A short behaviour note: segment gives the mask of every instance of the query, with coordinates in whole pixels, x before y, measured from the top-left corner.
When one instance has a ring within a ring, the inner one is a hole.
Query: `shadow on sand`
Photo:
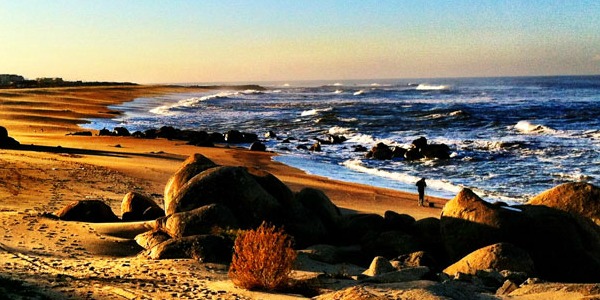
[[[163,159],[183,162],[187,157],[179,155],[160,153],[144,153],[122,152],[115,151],[95,150],[73,148],[58,146],[20,145],[19,145],[12,147],[0,147],[0,149],[37,152],[41,152],[61,154],[87,155],[100,156],[124,158],[135,157],[145,157]]]

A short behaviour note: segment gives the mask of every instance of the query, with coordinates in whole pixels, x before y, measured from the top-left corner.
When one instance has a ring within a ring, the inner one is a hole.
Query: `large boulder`
[[[230,240],[218,235],[197,235],[179,238],[170,239],[155,246],[148,251],[147,255],[152,259],[166,259],[193,258],[205,263],[227,263],[231,261],[233,244]]]
[[[377,237],[384,227],[384,218],[377,214],[351,214],[347,215],[343,215],[339,220],[336,235],[339,243],[344,244],[355,244],[358,242],[368,245],[370,241]]]
[[[175,238],[210,233],[216,227],[223,229],[237,229],[239,226],[236,218],[230,210],[225,206],[221,204],[210,204],[188,211],[180,212],[171,214],[165,217],[159,218],[156,223],[158,229],[166,233]]]
[[[402,255],[390,262],[398,269],[401,269],[407,267],[414,267],[425,266],[432,270],[438,270],[439,266],[439,262],[431,255],[425,251],[418,251]]]
[[[404,155],[405,160],[411,161],[423,159],[424,157],[420,150],[416,148],[409,148],[404,154]]]
[[[420,150],[420,152],[423,156],[428,159],[449,159],[450,157],[450,147],[445,144],[430,144]]]
[[[197,175],[187,182],[171,201],[167,203],[165,208],[167,215],[191,210],[208,204],[219,203],[228,207],[238,220],[241,228],[247,228],[257,226],[265,219],[279,224],[282,217],[282,207],[278,201],[262,187],[244,167],[214,167]]]
[[[71,221],[76,221],[97,223],[112,222],[117,222],[119,219],[107,204],[100,200],[81,200],[72,202],[62,209],[56,214],[60,220]]]
[[[372,148],[366,155],[367,158],[373,158],[379,160],[386,160],[391,159],[393,154],[393,150],[387,145],[383,143],[379,143],[372,147]]]
[[[249,150],[254,151],[259,151],[263,152],[267,149],[265,144],[264,144],[259,141],[255,141],[257,142],[254,142],[250,145]]]
[[[179,130],[171,126],[163,126],[156,132],[156,136],[162,138],[168,139],[169,140],[176,139],[178,134]]]
[[[443,240],[445,248],[451,261],[456,261],[475,250],[499,242],[506,241],[507,237],[504,236],[512,221],[520,217],[520,212],[493,205],[483,200],[469,189],[464,188],[454,198],[447,202],[442,210],[440,224],[440,230]]]
[[[475,275],[479,271],[491,269],[498,271],[507,270],[515,272],[524,272],[530,276],[534,275],[535,270],[533,261],[526,251],[508,243],[498,243],[478,249],[464,257],[457,262],[446,268],[443,272],[451,276],[455,276],[459,272],[461,273]]]
[[[135,192],[130,192],[125,195],[122,201],[121,205],[122,221],[138,221],[151,220],[156,219],[156,217],[164,216],[164,210],[155,202],[150,198],[142,194]]]
[[[152,230],[144,233],[139,234],[133,238],[139,246],[145,249],[150,249],[157,245],[172,238],[167,234],[161,231],[157,230]]]
[[[482,247],[502,242],[510,243],[524,250],[531,256],[538,276],[546,280],[568,282],[600,282],[600,228],[588,219],[546,206],[532,205],[507,206],[490,204],[482,200],[470,190],[464,189],[443,208],[440,224],[444,246],[453,262],[471,252]]]
[[[528,204],[535,205],[543,205],[591,218],[596,224],[600,225],[600,188],[588,183],[579,182],[577,183],[566,183],[545,191],[529,200]]]
[[[261,187],[275,198],[276,198],[279,203],[287,207],[293,204],[294,196],[293,192],[289,188],[289,187],[272,174],[262,170],[251,168],[247,170],[260,185]]]
[[[213,141],[210,134],[204,131],[192,131],[188,133],[188,144],[203,147],[213,147],[214,145]]]
[[[336,226],[342,215],[340,210],[325,194],[325,193],[319,190],[311,188],[304,188],[294,196],[296,201],[300,203],[308,210],[317,216],[324,226],[329,230],[333,230]]]
[[[128,129],[124,127],[115,127],[113,130],[113,135],[116,136],[124,136],[126,137],[131,135]]]
[[[0,139],[0,148],[2,148],[11,149],[19,146],[20,144],[21,143],[11,137],[6,137],[8,138]]]
[[[256,134],[250,133],[245,133],[235,130],[230,130],[224,134],[224,140],[228,143],[234,144],[243,143],[250,143],[254,142],[258,140],[258,136]]]
[[[378,232],[365,236],[362,240],[363,251],[372,256],[382,256],[390,259],[405,254],[421,250],[420,246],[412,236],[401,231],[386,231],[380,233]]]
[[[13,138],[9,136],[8,137],[8,132],[6,128],[1,126],[0,127],[0,148],[12,148],[16,147],[20,145],[20,143]]]
[[[166,185],[164,191],[164,207],[167,208],[174,197],[187,182],[195,176],[208,169],[216,167],[216,164],[201,154],[196,153],[185,160],[177,171],[171,176]]]
[[[399,230],[407,232],[411,229],[412,226],[415,222],[415,218],[407,214],[400,214],[393,211],[384,211],[384,216],[385,228],[388,230]]]
[[[2,126],[0,126],[0,140],[4,139],[8,137],[8,132],[6,128]]]
[[[593,223],[590,219],[545,206],[529,205],[515,206],[522,211],[524,216],[522,220],[517,220],[509,235],[511,238],[506,241],[526,250],[534,261],[536,270],[541,278],[551,281],[568,282],[600,282],[600,227]]]
[[[418,150],[420,151],[421,149],[425,148],[428,144],[428,142],[426,138],[424,137],[419,137],[419,138],[412,141],[412,146]]]
[[[444,247],[440,230],[440,219],[430,217],[428,218],[424,218],[417,221],[413,224],[410,231],[418,244],[431,255],[435,258],[435,260],[441,264],[445,263],[448,259],[446,251],[444,251]]]
[[[320,199],[326,201],[333,205],[329,200],[322,192],[318,191],[313,195],[311,193],[303,192],[301,198],[296,198],[293,192],[282,182],[278,178],[271,174],[262,170],[251,168],[247,171],[265,191],[277,200],[282,209],[281,214],[277,219],[269,220],[276,225],[284,227],[287,233],[293,236],[296,247],[303,247],[319,243],[326,241],[329,236],[329,231],[325,226],[317,214],[303,205],[302,201],[306,201],[307,204],[314,204],[312,201]],[[320,210],[320,208],[315,209]]]
[[[276,225],[282,225],[287,233],[294,237],[294,245],[299,248],[322,243],[330,241],[331,230],[326,227],[318,216],[298,202],[294,202],[293,204],[288,206],[283,209],[281,223]]]

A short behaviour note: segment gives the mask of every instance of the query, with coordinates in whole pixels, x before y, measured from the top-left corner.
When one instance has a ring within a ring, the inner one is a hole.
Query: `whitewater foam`
[[[424,84],[420,84],[414,89],[419,90],[425,90],[423,91],[432,90],[450,90],[450,86],[448,85],[436,85]]]
[[[329,134],[334,135],[343,135],[350,134],[355,129],[336,126],[332,126],[328,131]]]
[[[393,180],[401,182],[405,184],[413,184],[418,181],[422,177],[403,173],[390,171],[368,167],[364,165],[360,159],[351,159],[343,162],[342,165],[352,170]],[[427,183],[428,187],[436,190],[448,192],[454,194],[458,193],[463,187],[461,186],[455,185],[448,181],[428,178]]]
[[[358,133],[348,136],[347,137],[347,142],[349,143],[353,143],[363,145],[375,145],[379,143],[383,143],[390,146],[402,146],[395,141],[391,139],[382,139],[376,138],[370,135]]]
[[[515,124],[513,128],[518,131],[524,133],[529,134],[550,133],[554,133],[557,131],[549,127],[539,124],[533,124],[528,121],[524,120],[522,120]]]
[[[219,93],[207,95],[200,97],[194,97],[181,100],[174,104],[160,106],[150,110],[151,113],[159,115],[170,116],[177,114],[176,110],[180,110],[188,108],[196,107],[202,102],[203,102],[215,99],[221,99],[228,98],[240,94],[240,92],[219,92]],[[259,91],[249,90],[243,93],[254,93]]]
[[[300,112],[302,113],[299,115],[303,117],[308,116],[313,116],[323,112],[333,111],[333,107],[327,107],[329,108],[319,109],[312,109]]]

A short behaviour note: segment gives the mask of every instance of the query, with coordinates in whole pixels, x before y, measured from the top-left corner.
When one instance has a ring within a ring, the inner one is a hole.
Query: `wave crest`
[[[308,116],[313,116],[323,112],[328,112],[333,110],[333,107],[327,107],[329,108],[319,109],[312,109],[301,112],[301,114],[299,114],[303,117]]]
[[[554,133],[557,131],[549,127],[539,124],[533,124],[528,121],[519,121],[518,123],[514,125],[514,129],[520,132],[529,134],[544,133]]]
[[[416,88],[416,90],[450,90],[451,87],[448,85],[437,85],[423,84],[419,84]]]

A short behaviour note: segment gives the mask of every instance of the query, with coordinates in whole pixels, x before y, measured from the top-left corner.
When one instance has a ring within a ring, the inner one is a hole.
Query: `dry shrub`
[[[235,285],[247,289],[251,289],[276,290],[284,288],[289,282],[293,264],[296,257],[296,253],[292,248],[292,238],[281,229],[278,229],[274,226],[270,226],[263,222],[256,230],[249,230],[243,232],[235,239],[233,259],[228,274]]]

